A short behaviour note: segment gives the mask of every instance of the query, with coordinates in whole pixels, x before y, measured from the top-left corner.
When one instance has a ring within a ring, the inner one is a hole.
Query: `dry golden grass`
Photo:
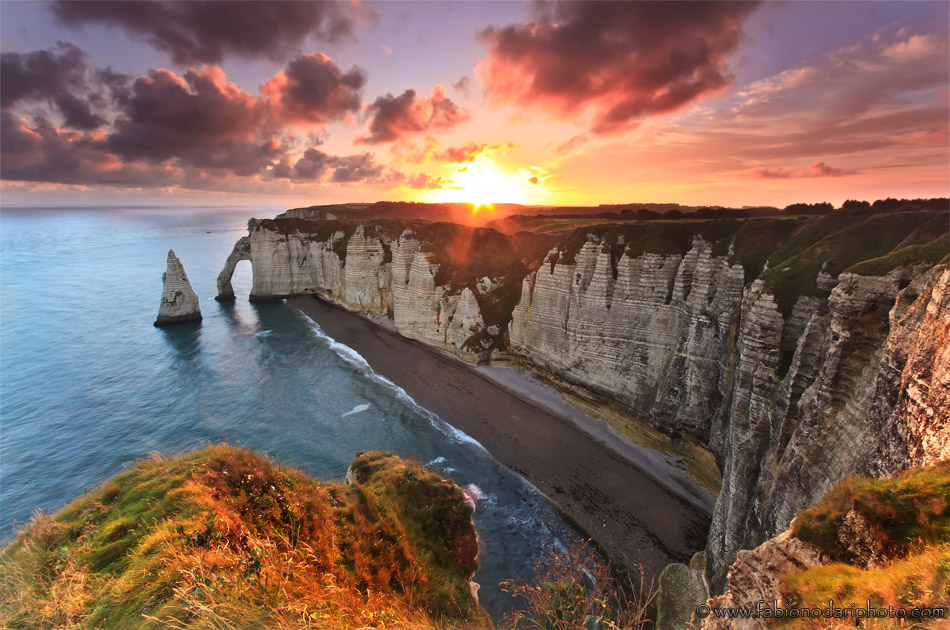
[[[376,453],[359,454],[354,462],[355,482],[349,485],[316,482],[296,471],[276,466],[252,453],[221,444],[177,459],[150,458],[53,516],[37,516],[0,557],[0,626],[12,628],[278,628],[358,628],[463,627],[484,625],[488,619],[469,592],[467,578],[476,567],[471,511],[455,484],[391,455]]]

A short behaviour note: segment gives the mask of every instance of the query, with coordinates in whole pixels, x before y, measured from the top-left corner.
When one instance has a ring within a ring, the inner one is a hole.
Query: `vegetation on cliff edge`
[[[793,535],[815,546],[831,560],[822,566],[784,576],[782,591],[785,600],[797,606],[824,608],[830,599],[838,606],[864,608],[869,600],[872,606],[911,609],[917,607],[942,607],[950,614],[950,464],[949,460],[936,465],[907,470],[890,479],[850,477],[837,484],[817,505],[799,514],[791,526]],[[878,620],[876,627],[935,627],[930,620]],[[812,627],[804,620],[789,623],[794,627]]]
[[[457,486],[413,463],[380,452],[359,453],[351,466],[351,484],[318,482],[247,451],[219,444],[175,459],[149,458],[53,515],[36,517],[0,555],[0,626],[11,628],[259,628],[455,627],[485,625],[487,618],[470,592],[468,579],[476,568],[477,543],[469,506]]]

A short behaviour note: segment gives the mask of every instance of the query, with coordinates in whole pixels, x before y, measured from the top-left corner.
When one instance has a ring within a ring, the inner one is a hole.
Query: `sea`
[[[154,451],[171,455],[222,442],[255,450],[322,480],[342,480],[356,451],[376,449],[414,458],[479,497],[474,517],[480,545],[479,600],[497,622],[516,604],[498,585],[505,579],[530,579],[533,566],[547,551],[566,546],[580,536],[554,506],[525,480],[497,463],[478,443],[420,407],[398,387],[378,376],[355,351],[330,339],[317,325],[281,302],[253,304],[246,299],[251,287],[250,262],[239,263],[232,281],[238,300],[228,303],[215,302],[217,276],[236,239],[246,234],[247,219],[275,216],[280,208],[113,207],[105,208],[0,208],[0,540],[9,541],[36,511],[53,512]],[[168,249],[176,251],[201,302],[202,323],[155,329]]]

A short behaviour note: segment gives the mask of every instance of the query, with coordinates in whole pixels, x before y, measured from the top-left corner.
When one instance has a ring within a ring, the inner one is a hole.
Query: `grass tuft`
[[[390,454],[364,453],[354,460],[354,481],[350,485],[317,482],[294,470],[276,465],[249,451],[218,444],[178,458],[146,460],[52,516],[37,516],[0,555],[0,626],[14,628],[263,628],[456,627],[484,625],[487,619],[469,590],[468,577],[476,569],[477,544],[469,506],[456,485]]]

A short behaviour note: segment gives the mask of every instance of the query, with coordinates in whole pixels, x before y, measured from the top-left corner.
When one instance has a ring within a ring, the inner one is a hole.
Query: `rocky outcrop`
[[[707,599],[709,594],[704,575],[705,566],[703,552],[695,554],[689,565],[678,563],[667,565],[660,574],[656,602],[657,615],[656,630],[691,630],[694,626],[694,613],[698,605],[703,604]]]
[[[488,277],[473,290],[467,287],[457,291],[435,283],[439,265],[429,261],[430,256],[422,251],[422,243],[409,228],[392,235],[380,225],[356,224],[349,235],[342,228],[323,234],[287,230],[282,222],[253,220],[249,222],[249,234],[237,242],[218,279],[219,299],[233,298],[230,279],[237,261],[250,260],[254,271],[250,300],[278,299],[295,295],[317,293],[351,310],[391,316],[400,334],[448,352],[468,362],[479,363],[487,359],[490,349],[504,331],[485,325],[476,293],[486,294],[497,288],[497,283]]]
[[[788,315],[782,313],[769,287],[758,279],[744,288],[743,269],[724,256],[714,256],[710,243],[695,238],[687,255],[623,254],[615,264],[607,244],[592,237],[570,261],[554,249],[538,270],[523,281],[522,295],[511,322],[511,349],[576,387],[612,399],[635,416],[668,433],[686,432],[709,443],[722,470],[723,482],[708,540],[709,575],[714,593],[725,587],[726,571],[740,549],[749,549],[788,527],[793,515],[822,496],[836,481],[851,473],[881,475],[950,456],[950,346],[947,342],[950,317],[950,273],[944,265],[918,276],[906,268],[880,278],[841,273],[827,298],[802,296]]]
[[[167,261],[167,269],[162,278],[163,282],[163,291],[158,316],[153,325],[162,326],[179,322],[202,320],[198,298],[192,288],[182,265],[173,250],[169,250]]]
[[[508,340],[507,350],[589,397],[616,406],[669,435],[688,434],[710,445],[723,475],[707,543],[707,575],[712,593],[724,589],[727,569],[741,549],[750,549],[787,528],[793,516],[822,496],[836,481],[850,474],[885,475],[950,456],[950,272],[946,265],[899,268],[885,276],[828,273],[829,266],[816,264],[807,274],[789,265],[777,266],[755,280],[764,258],[734,256],[732,245],[715,240],[715,230],[687,235],[684,241],[660,241],[655,254],[648,245],[628,246],[619,237],[592,235],[551,250],[533,273],[478,275],[461,284],[446,279],[447,250],[455,250],[457,233],[381,222],[329,222],[297,226],[287,221],[250,221],[248,236],[237,243],[219,281],[219,294],[228,296],[230,272],[238,260],[249,259],[255,271],[251,299],[267,299],[316,292],[352,310],[390,315],[398,332],[472,362],[484,362]],[[494,299],[514,282],[522,287],[507,330],[497,312],[490,319],[488,305],[515,304]]]
[[[250,247],[247,237],[242,237],[236,243],[226,261],[224,268],[217,278],[217,285],[218,293],[216,297],[217,301],[227,301],[234,300],[235,297],[231,281],[232,276],[238,262],[245,260],[250,260]]]
[[[707,605],[712,609],[743,608],[756,611],[757,607],[779,609],[785,605],[781,590],[782,576],[821,565],[823,561],[822,555],[817,548],[792,536],[788,530],[780,535],[761,544],[753,550],[740,551],[736,560],[729,569],[729,589],[722,595],[708,600]],[[769,619],[765,617],[742,619],[719,619],[713,613],[702,621],[701,630],[760,630],[766,628]]]

